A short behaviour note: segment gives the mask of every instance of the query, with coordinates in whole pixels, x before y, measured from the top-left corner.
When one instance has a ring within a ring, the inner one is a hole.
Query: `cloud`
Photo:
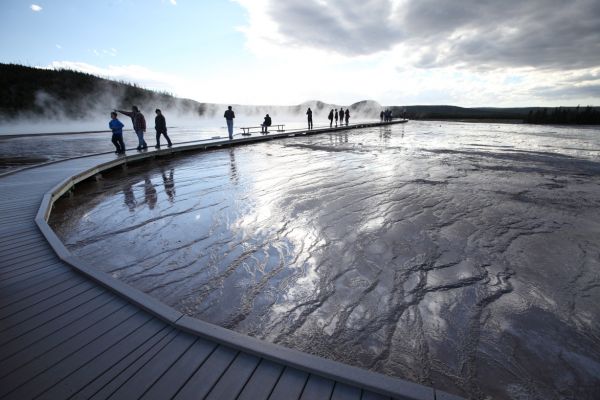
[[[170,3],[173,5],[177,5],[176,0],[170,0]]]
[[[374,0],[360,1],[334,0],[236,0],[249,11],[250,24],[243,29],[251,40],[262,39],[288,46],[318,49],[347,56],[367,56],[380,52],[403,53],[406,62],[422,68],[453,66],[465,66],[482,70],[512,67],[531,67],[555,70],[588,68],[600,65],[600,3],[596,0],[577,0],[570,2],[559,0],[506,0],[501,2],[473,0],[450,1],[438,0]]]
[[[33,3],[30,7],[32,11],[37,12],[41,11],[42,9],[42,7],[38,5],[34,4]]]

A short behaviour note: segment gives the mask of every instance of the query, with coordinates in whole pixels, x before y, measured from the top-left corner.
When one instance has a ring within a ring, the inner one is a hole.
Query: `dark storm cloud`
[[[400,43],[407,45],[416,55],[416,65],[431,67],[462,64],[484,68],[529,66],[552,69],[577,69],[600,65],[600,1],[596,0],[517,0],[469,0],[455,1],[425,0],[401,2],[395,8],[390,0],[349,1],[345,0],[288,0],[271,2],[269,12],[279,26],[280,32],[293,44],[302,44],[350,55],[365,55],[388,49]]]

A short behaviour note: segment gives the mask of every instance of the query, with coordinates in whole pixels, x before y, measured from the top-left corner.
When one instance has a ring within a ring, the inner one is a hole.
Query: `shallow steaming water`
[[[403,126],[365,129],[352,132],[290,138],[154,161],[105,174],[103,180],[79,185],[73,196],[60,200],[52,215],[52,225],[71,250],[100,269],[190,315],[268,341],[478,399],[600,399],[600,132],[594,129],[411,121]]]

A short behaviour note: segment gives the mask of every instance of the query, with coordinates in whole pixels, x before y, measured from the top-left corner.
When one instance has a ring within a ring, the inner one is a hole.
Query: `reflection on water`
[[[59,201],[50,221],[70,249],[99,268],[190,315],[250,335],[337,360],[435,386],[451,392],[481,399],[594,399],[600,397],[600,241],[600,138],[594,130],[505,125],[411,122],[407,125],[287,139],[194,154],[165,161],[153,161],[104,174],[104,181],[79,184],[74,196]]]

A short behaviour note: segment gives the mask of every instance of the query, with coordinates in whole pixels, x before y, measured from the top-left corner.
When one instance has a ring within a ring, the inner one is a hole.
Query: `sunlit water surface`
[[[52,225],[71,250],[100,269],[193,317],[279,344],[478,399],[600,399],[600,132],[594,129],[539,126],[414,122],[403,125],[279,140],[152,161],[104,174],[104,180],[79,185],[73,196],[61,200],[52,214]]]

